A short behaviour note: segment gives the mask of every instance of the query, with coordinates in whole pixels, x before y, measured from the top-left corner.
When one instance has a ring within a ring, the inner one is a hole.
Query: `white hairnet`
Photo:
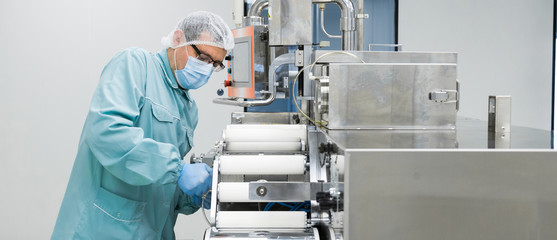
[[[186,41],[183,45],[208,45],[222,48],[228,51],[234,47],[234,39],[231,30],[221,17],[213,13],[205,11],[198,11],[190,14],[178,22],[175,28],[168,36],[161,39],[161,43],[166,47],[175,47],[172,38],[175,30],[179,30],[183,31]]]

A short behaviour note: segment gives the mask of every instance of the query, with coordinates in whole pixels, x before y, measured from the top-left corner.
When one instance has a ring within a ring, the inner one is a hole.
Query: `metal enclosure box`
[[[270,0],[269,11],[269,28],[270,32],[269,41],[269,45],[273,46],[278,45],[299,45],[312,44],[312,0]]]
[[[260,90],[265,89],[267,85],[268,59],[267,53],[268,47],[267,34],[267,27],[262,24],[257,26],[250,26],[232,30],[235,40],[235,46],[231,53],[232,58],[229,65],[228,73],[228,79],[232,84],[228,88],[228,93],[230,97],[238,97],[252,99],[261,98]]]
[[[344,237],[349,240],[367,239],[457,240],[480,239],[499,239],[512,240],[535,239],[554,239],[557,235],[557,192],[554,188],[557,184],[557,152],[550,150],[508,150],[504,151],[474,150],[390,150],[346,149]]]
[[[325,57],[320,62],[329,64],[324,66],[329,75],[328,90],[328,114],[324,118],[328,123],[328,129],[454,129],[456,118],[458,100],[457,77],[456,54],[452,53],[365,52],[354,52],[367,63],[362,63],[350,56],[338,54]],[[321,54],[317,53],[316,58]]]

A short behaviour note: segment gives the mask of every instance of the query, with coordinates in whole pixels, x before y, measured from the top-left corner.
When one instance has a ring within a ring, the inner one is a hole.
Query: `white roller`
[[[284,139],[292,139],[301,140],[307,143],[306,129],[306,125],[264,125],[244,124],[239,125],[228,125],[224,131],[224,139],[227,143],[229,140],[238,141],[252,142],[265,141],[285,141]],[[291,141],[293,140],[286,140]]]
[[[226,150],[234,152],[256,152],[273,151],[277,152],[292,151],[299,151],[304,149],[303,143],[307,143],[306,129],[306,125],[263,125],[246,124],[242,125],[228,125],[223,134],[224,141],[226,142]]]
[[[218,184],[218,198],[220,202],[251,202],[249,199],[249,183],[241,182],[222,182]]]
[[[237,141],[235,142],[227,142],[226,146],[226,150],[233,152],[263,152],[267,151],[278,152],[283,152],[302,151],[301,141],[291,142],[243,142]]]
[[[220,173],[223,174],[237,175],[241,174],[252,175],[285,175],[289,174],[294,175],[300,175],[304,174],[306,161],[304,155],[225,155],[220,157]]]
[[[246,211],[221,211],[217,213],[216,224],[216,228],[291,228],[289,229],[296,228],[298,229],[306,227],[306,213],[303,211],[260,211],[256,212]]]

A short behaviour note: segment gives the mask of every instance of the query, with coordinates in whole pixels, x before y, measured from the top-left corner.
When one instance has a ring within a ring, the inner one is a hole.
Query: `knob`
[[[227,55],[225,58],[226,61],[228,61],[232,60],[232,56],[231,55]]]
[[[232,73],[232,69],[230,68],[228,68],[227,72],[228,70],[228,74],[231,74]]]
[[[224,94],[224,90],[222,89],[218,89],[217,91],[217,95],[220,96],[222,96]]]
[[[232,85],[232,81],[228,80],[224,80],[224,86],[227,87],[231,86]]]

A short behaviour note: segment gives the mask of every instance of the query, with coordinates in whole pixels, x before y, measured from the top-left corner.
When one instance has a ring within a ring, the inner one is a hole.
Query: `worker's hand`
[[[186,164],[184,165],[177,183],[180,188],[184,193],[189,195],[193,197],[198,197],[199,199],[211,188],[212,184],[212,168],[204,163],[200,163],[196,164]]]
[[[206,196],[204,200],[202,200],[202,197],[193,196],[192,199],[194,203],[197,207],[201,207],[202,203],[203,204],[203,208],[208,209],[212,208],[211,207],[211,192],[209,192]]]

